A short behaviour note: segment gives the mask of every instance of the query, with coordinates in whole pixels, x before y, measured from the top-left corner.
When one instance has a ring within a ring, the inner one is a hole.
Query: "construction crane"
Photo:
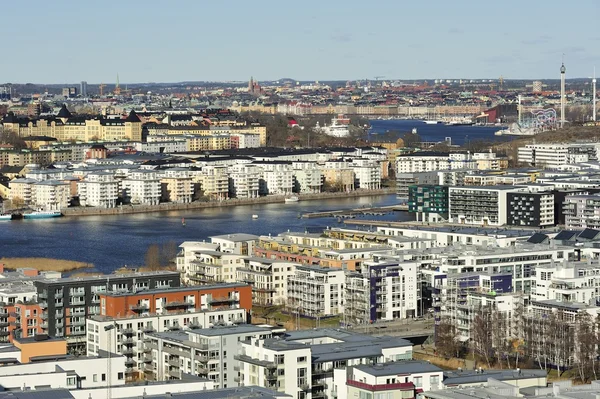
[[[99,86],[99,90],[100,96],[103,96],[103,92],[105,86],[106,88],[106,85],[102,83],[100,83]]]
[[[501,75],[499,79],[499,90],[502,91],[503,89],[504,79],[502,75]]]

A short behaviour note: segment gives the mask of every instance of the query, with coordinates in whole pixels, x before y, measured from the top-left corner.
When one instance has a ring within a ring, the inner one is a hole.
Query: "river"
[[[142,214],[105,216],[67,217],[53,219],[8,221],[0,222],[0,257],[42,257],[75,260],[94,264],[96,270],[107,273],[125,265],[138,266],[143,264],[146,251],[150,245],[171,242],[196,241],[206,239],[210,236],[240,232],[259,235],[276,234],[287,231],[303,231],[307,228],[315,228],[340,225],[334,218],[298,219],[299,213],[324,210],[359,208],[366,205],[383,206],[399,203],[393,194],[373,197],[344,198],[342,193],[339,199],[306,201],[290,204],[266,204]],[[405,212],[396,212],[379,217],[366,216],[370,219],[397,220],[410,220],[410,215]],[[259,215],[257,220],[252,219],[253,214]],[[181,224],[185,217],[185,227]]]
[[[450,126],[442,124],[437,124],[433,125],[427,124],[420,120],[370,120],[371,127],[369,133],[371,141],[377,141],[377,135],[385,133],[389,131],[395,131],[399,132],[398,137],[402,137],[405,133],[410,133],[414,127],[422,140],[435,142],[444,141],[446,137],[452,137],[452,144],[462,145],[469,141],[481,140],[492,141],[506,141],[510,139],[505,136],[495,136],[495,132],[503,128],[498,127],[478,126]]]

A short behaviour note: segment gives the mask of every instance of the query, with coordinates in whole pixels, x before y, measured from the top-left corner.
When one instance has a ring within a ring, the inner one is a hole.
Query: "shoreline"
[[[163,203],[155,206],[141,205],[130,205],[114,208],[95,208],[89,207],[68,208],[61,210],[65,217],[80,217],[89,216],[131,214],[163,212],[225,207],[250,205],[280,203],[284,203],[286,196],[282,195],[276,196],[269,196],[250,199],[230,199],[225,201],[195,202],[182,204],[176,203]],[[348,197],[363,197],[387,195],[396,193],[396,188],[385,188],[376,190],[358,190],[347,193],[333,192],[334,193],[297,194],[301,201],[311,201],[325,199],[336,198],[341,196]]]

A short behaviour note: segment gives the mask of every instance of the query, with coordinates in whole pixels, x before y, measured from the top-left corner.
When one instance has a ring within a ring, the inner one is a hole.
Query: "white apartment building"
[[[334,373],[335,369],[363,365],[372,365],[378,363],[412,359],[412,344],[408,341],[399,338],[385,337],[373,337],[349,332],[345,330],[320,329],[289,332],[279,339],[253,339],[239,343],[240,349],[237,357],[240,368],[240,381],[245,385],[256,385],[286,393],[296,399],[324,397],[333,397],[336,388],[347,376],[345,372],[341,374]]]
[[[199,250],[195,252],[195,257],[189,261],[188,265],[185,265],[186,274],[181,276],[183,280],[195,284],[211,284],[223,282],[236,282],[237,274],[237,269],[244,266],[244,262],[245,256],[218,251],[210,250]]]
[[[235,233],[233,234],[228,234],[209,237],[212,244],[218,244],[217,251],[233,254],[242,255],[252,255],[254,247],[259,238],[257,235],[242,233]]]
[[[339,399],[345,399],[369,397],[382,397],[392,399],[400,399],[414,396],[415,390],[430,391],[444,388],[442,382],[444,378],[443,370],[427,361],[409,360],[411,361],[392,362],[373,365],[361,365],[346,369],[334,369],[336,384],[333,391]]]
[[[179,245],[180,250],[176,258],[177,269],[181,275],[182,283],[190,284],[189,277],[195,274],[193,268],[192,261],[197,260],[197,251],[206,250],[216,251],[218,244],[214,244],[205,242],[186,241]],[[190,285],[197,284],[194,283]]]
[[[246,309],[240,308],[232,308],[221,310],[206,310],[181,313],[171,313],[147,315],[142,315],[134,318],[130,317],[116,318],[101,316],[94,316],[87,319],[87,356],[94,356],[103,351],[109,351],[125,356],[125,364],[128,368],[127,375],[144,371],[144,358],[143,335],[150,332],[164,332],[185,330],[206,329],[223,323],[227,325],[240,324],[247,324]],[[114,325],[114,329],[109,328]]]
[[[514,186],[465,186],[463,187],[449,187],[449,219],[451,223],[480,225],[501,226],[507,224],[507,194],[510,192],[517,192],[526,190],[525,188]]]
[[[312,317],[330,316],[340,314],[344,312],[344,295],[345,271],[341,269],[324,268],[317,266],[303,266],[297,265],[295,268],[295,274],[288,277],[287,288],[287,306],[291,309],[296,309],[301,314]]]
[[[420,295],[417,280],[418,264],[411,262],[401,262],[384,259],[364,262],[360,272],[347,273],[345,287],[345,304],[344,315],[350,324],[369,324],[377,321],[402,319],[416,317],[418,313],[417,306]]]
[[[295,271],[296,263],[274,260],[265,258],[249,257],[244,258],[244,266],[236,268],[237,277],[237,281],[248,283],[252,286],[252,301],[254,304],[267,305],[284,304],[287,300],[287,282],[290,276],[294,275]]]
[[[114,177],[113,173],[107,172],[94,172],[86,175],[85,178],[77,183],[77,188],[81,207],[82,206],[89,206],[105,208],[115,208],[119,192],[119,182]]]
[[[176,139],[170,138],[170,140],[153,141],[149,139],[156,136],[152,136],[148,135],[148,142],[135,142],[135,149],[139,151],[151,153],[162,153],[166,154],[186,152],[187,150],[187,144],[186,140]]]
[[[242,149],[245,148],[256,148],[260,147],[260,134],[230,134],[232,141],[238,141],[238,148]]]
[[[293,181],[294,172],[289,162],[255,162],[254,164],[259,165],[263,170],[259,183],[260,183],[259,191],[261,195],[288,195],[292,194],[294,184]]]
[[[381,177],[382,179],[381,167],[378,162],[366,159],[353,159],[350,167],[352,168],[355,175],[355,187],[362,189],[379,189],[381,186]]]
[[[550,169],[555,169],[562,165],[571,164],[582,162],[586,162],[592,158],[597,159],[597,152],[598,144],[530,144],[523,147],[519,147],[518,152],[518,161],[536,167]]]
[[[34,198],[32,194],[33,190],[33,185],[38,182],[35,179],[17,178],[10,181],[9,184],[10,191],[9,194],[9,199],[14,202],[22,201],[23,204],[27,205],[32,203],[33,198]]]
[[[566,197],[563,204],[563,210],[565,217],[565,227],[568,229],[600,228],[600,195],[572,195]]]
[[[161,189],[161,197],[163,201],[177,203],[191,203],[192,201],[194,192],[193,187],[193,182],[191,177],[164,177],[160,179]]]
[[[138,170],[131,171],[130,175],[122,181],[123,198],[132,204],[155,205],[159,204],[161,196],[161,184],[156,171],[142,170],[138,169]]]
[[[579,303],[594,306],[600,299],[600,265],[597,261],[581,262],[565,262],[567,261],[541,266],[536,268],[535,284],[532,288],[531,298],[538,301],[551,300],[568,303]]]
[[[323,177],[320,169],[316,168],[316,164],[314,164],[315,168],[294,170],[293,179],[294,191],[300,193],[317,193],[321,192],[322,187],[323,183]]]
[[[262,174],[262,170],[259,166],[250,164],[239,164],[228,167],[229,181],[229,196],[233,198],[256,198],[259,196],[260,180]]]
[[[462,169],[478,169],[478,162],[466,154],[453,154],[431,153],[417,153],[399,156],[396,162],[396,173],[403,173],[426,172],[445,170]]]
[[[174,379],[179,380],[183,379],[185,374],[195,375],[209,380],[214,383],[215,388],[235,387],[240,385],[240,379],[238,375],[239,364],[237,358],[240,341],[267,339],[272,337],[271,328],[251,325],[241,325],[239,326],[217,327],[186,331],[155,333],[146,333],[144,337],[144,361],[146,365],[144,369],[147,379],[161,381]]]

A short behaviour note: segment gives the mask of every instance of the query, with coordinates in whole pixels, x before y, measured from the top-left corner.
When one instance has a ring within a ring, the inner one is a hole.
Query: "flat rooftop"
[[[179,292],[196,291],[198,290],[203,291],[217,289],[229,288],[246,287],[246,284],[238,283],[220,283],[222,284],[208,285],[185,286],[183,287],[168,287],[155,289],[143,290],[135,292],[105,292],[99,294],[114,297],[126,296],[149,295],[167,293]]]
[[[415,360],[413,361],[406,361],[386,363],[371,365],[360,365],[355,367],[356,370],[359,370],[374,376],[382,376],[404,374],[408,374],[432,372],[440,372],[444,370],[426,361],[421,361]]]

